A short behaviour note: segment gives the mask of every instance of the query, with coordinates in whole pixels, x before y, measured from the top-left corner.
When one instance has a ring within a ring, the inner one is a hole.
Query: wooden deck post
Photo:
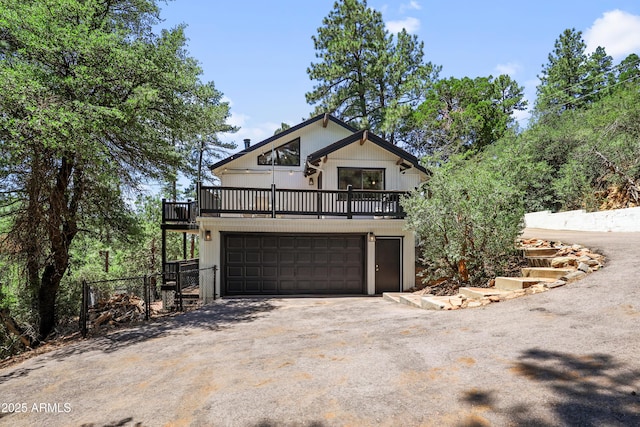
[[[187,260],[187,233],[185,232],[183,232],[183,259]]]
[[[271,202],[272,210],[271,217],[274,218],[276,217],[276,187],[274,183],[272,183],[271,186]]]
[[[166,243],[167,245],[166,238],[166,230],[163,226],[162,229],[162,245],[161,252],[162,262],[162,266],[161,264],[162,269],[161,271],[163,275],[163,284],[165,284],[165,270],[167,258]]]

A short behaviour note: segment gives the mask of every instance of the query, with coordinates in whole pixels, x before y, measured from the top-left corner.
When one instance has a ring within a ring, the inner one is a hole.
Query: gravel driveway
[[[440,426],[527,425],[640,426],[640,233],[588,233],[527,230],[526,235],[578,243],[603,250],[608,257],[607,267],[578,282],[547,292],[483,307],[451,312],[431,312],[387,302],[378,297],[320,298],[225,299],[200,310],[73,344],[0,371],[0,425],[15,426],[164,426],[238,426],[427,425]]]

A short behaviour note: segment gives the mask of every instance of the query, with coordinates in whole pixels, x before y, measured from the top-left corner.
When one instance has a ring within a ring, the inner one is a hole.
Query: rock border
[[[495,288],[495,278],[489,282],[490,286],[486,288],[462,287],[456,295],[446,296],[423,295],[419,291],[412,293],[386,293],[382,295],[385,299],[429,310],[454,310],[480,307],[524,296],[545,292],[579,280],[604,267],[606,257],[597,252],[578,244],[567,244],[535,238],[527,239],[520,238],[517,242],[518,249],[522,251],[524,256],[538,267],[542,264],[555,269],[561,269],[566,272],[558,279],[531,279],[532,284],[523,285],[523,289],[507,290]],[[544,256],[527,255],[538,251],[545,253],[544,249],[555,249],[555,254]]]

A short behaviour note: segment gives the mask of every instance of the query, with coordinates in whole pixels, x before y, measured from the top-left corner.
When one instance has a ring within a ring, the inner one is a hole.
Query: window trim
[[[379,190],[370,190],[373,191],[384,191],[386,188],[386,168],[366,167],[337,167],[337,186],[339,190],[347,190],[340,188],[340,174],[342,170],[349,170],[370,171],[380,171],[382,176],[382,188]],[[362,181],[361,183],[361,187],[359,188],[352,187],[353,190],[360,190],[369,191],[362,188]]]
[[[256,159],[257,165],[262,166],[280,166],[285,167],[300,166],[301,162],[301,148],[300,143],[301,145],[300,137],[298,137],[284,143],[258,155]],[[295,164],[285,164],[287,165],[276,163],[260,163],[260,157],[267,157],[267,154],[271,154],[273,152],[278,150],[287,145],[291,144],[297,142],[298,144],[298,162]]]

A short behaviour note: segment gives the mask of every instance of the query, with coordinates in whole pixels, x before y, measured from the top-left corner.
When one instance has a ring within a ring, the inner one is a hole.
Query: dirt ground
[[[195,311],[66,345],[0,370],[0,426],[249,426],[418,425],[449,426],[518,425],[555,426],[559,425],[616,426],[640,425],[640,364],[638,360],[640,315],[640,233],[588,233],[527,230],[525,236],[577,243],[602,250],[608,257],[606,267],[582,280],[552,291],[478,308],[452,312],[426,311],[384,301],[380,297],[320,298],[225,299]]]

